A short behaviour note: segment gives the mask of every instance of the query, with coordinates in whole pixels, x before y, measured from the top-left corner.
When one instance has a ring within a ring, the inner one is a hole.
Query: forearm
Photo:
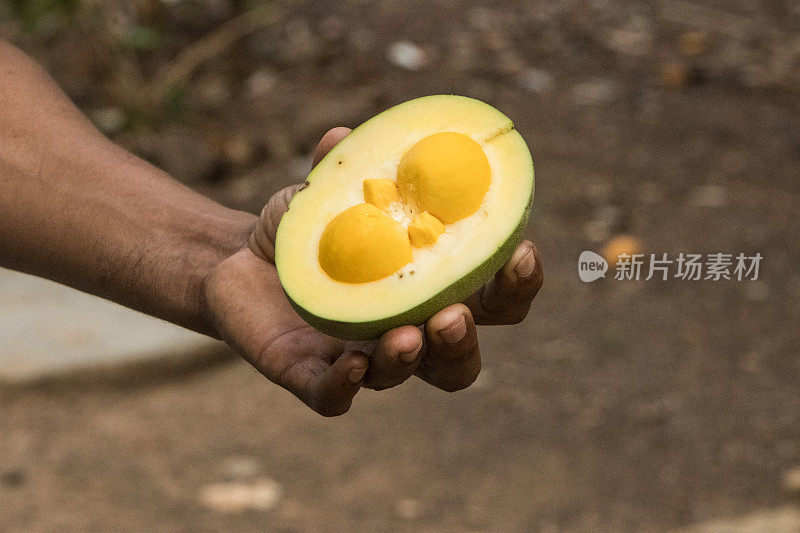
[[[203,278],[213,267],[244,245],[256,217],[223,207],[177,183],[162,172],[111,143],[88,122],[39,67],[15,49],[0,40],[0,265],[42,276],[205,333],[209,333],[200,314],[200,293]]]

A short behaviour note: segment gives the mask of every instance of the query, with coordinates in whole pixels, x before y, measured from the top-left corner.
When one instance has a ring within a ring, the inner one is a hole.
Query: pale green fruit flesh
[[[374,117],[357,128],[333,149],[308,176],[308,185],[295,196],[279,225],[276,243],[276,265],[281,283],[293,307],[304,320],[324,333],[343,339],[363,340],[376,338],[389,329],[408,324],[419,325],[446,306],[462,301],[490,279],[512,255],[521,238],[528,220],[534,187],[534,170],[529,150],[509,119],[491,106],[470,98],[448,95],[437,95],[412,100],[396,106]],[[423,138],[438,132],[458,132],[470,136],[481,145],[491,165],[491,182],[483,203],[476,212],[462,220],[446,226],[445,231],[432,246],[415,250],[412,262],[386,278],[366,283],[344,283],[331,279],[321,268],[318,257],[320,237],[330,221],[347,208],[364,202],[363,183],[365,179],[396,179],[397,167],[404,153]]]

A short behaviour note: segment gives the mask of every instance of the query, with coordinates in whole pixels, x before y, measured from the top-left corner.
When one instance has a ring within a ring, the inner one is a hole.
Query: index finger
[[[475,323],[469,309],[463,304],[454,304],[437,313],[426,322],[425,329],[427,350],[415,373],[424,380],[438,388],[450,392],[465,388],[475,381],[481,368],[481,359]]]

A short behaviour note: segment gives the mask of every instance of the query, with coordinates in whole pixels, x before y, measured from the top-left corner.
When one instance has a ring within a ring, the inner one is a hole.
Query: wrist
[[[257,217],[252,214],[223,208],[225,212],[215,216],[213,222],[203,217],[198,221],[204,226],[203,237],[206,246],[200,257],[192,256],[190,250],[185,259],[190,266],[191,274],[187,277],[189,281],[186,287],[184,307],[191,322],[182,325],[199,332],[217,338],[221,338],[209,316],[208,302],[205,296],[205,289],[209,280],[222,263],[240,250],[246,247],[257,221]]]

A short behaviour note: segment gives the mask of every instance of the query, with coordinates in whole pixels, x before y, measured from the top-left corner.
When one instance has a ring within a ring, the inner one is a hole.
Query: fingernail
[[[399,354],[399,358],[404,362],[408,364],[414,362],[417,358],[419,351],[421,348],[421,341],[420,344],[414,349],[408,352],[403,352]]]
[[[517,265],[514,270],[518,277],[524,279],[531,275],[535,269],[536,261],[534,253],[532,248],[529,248],[528,252],[526,253]]]
[[[350,371],[349,377],[349,381],[354,384],[361,382],[368,368],[355,368]]]
[[[467,330],[465,318],[462,314],[457,321],[447,328],[439,331],[439,334],[444,341],[449,344],[453,344],[459,342],[465,337]]]

